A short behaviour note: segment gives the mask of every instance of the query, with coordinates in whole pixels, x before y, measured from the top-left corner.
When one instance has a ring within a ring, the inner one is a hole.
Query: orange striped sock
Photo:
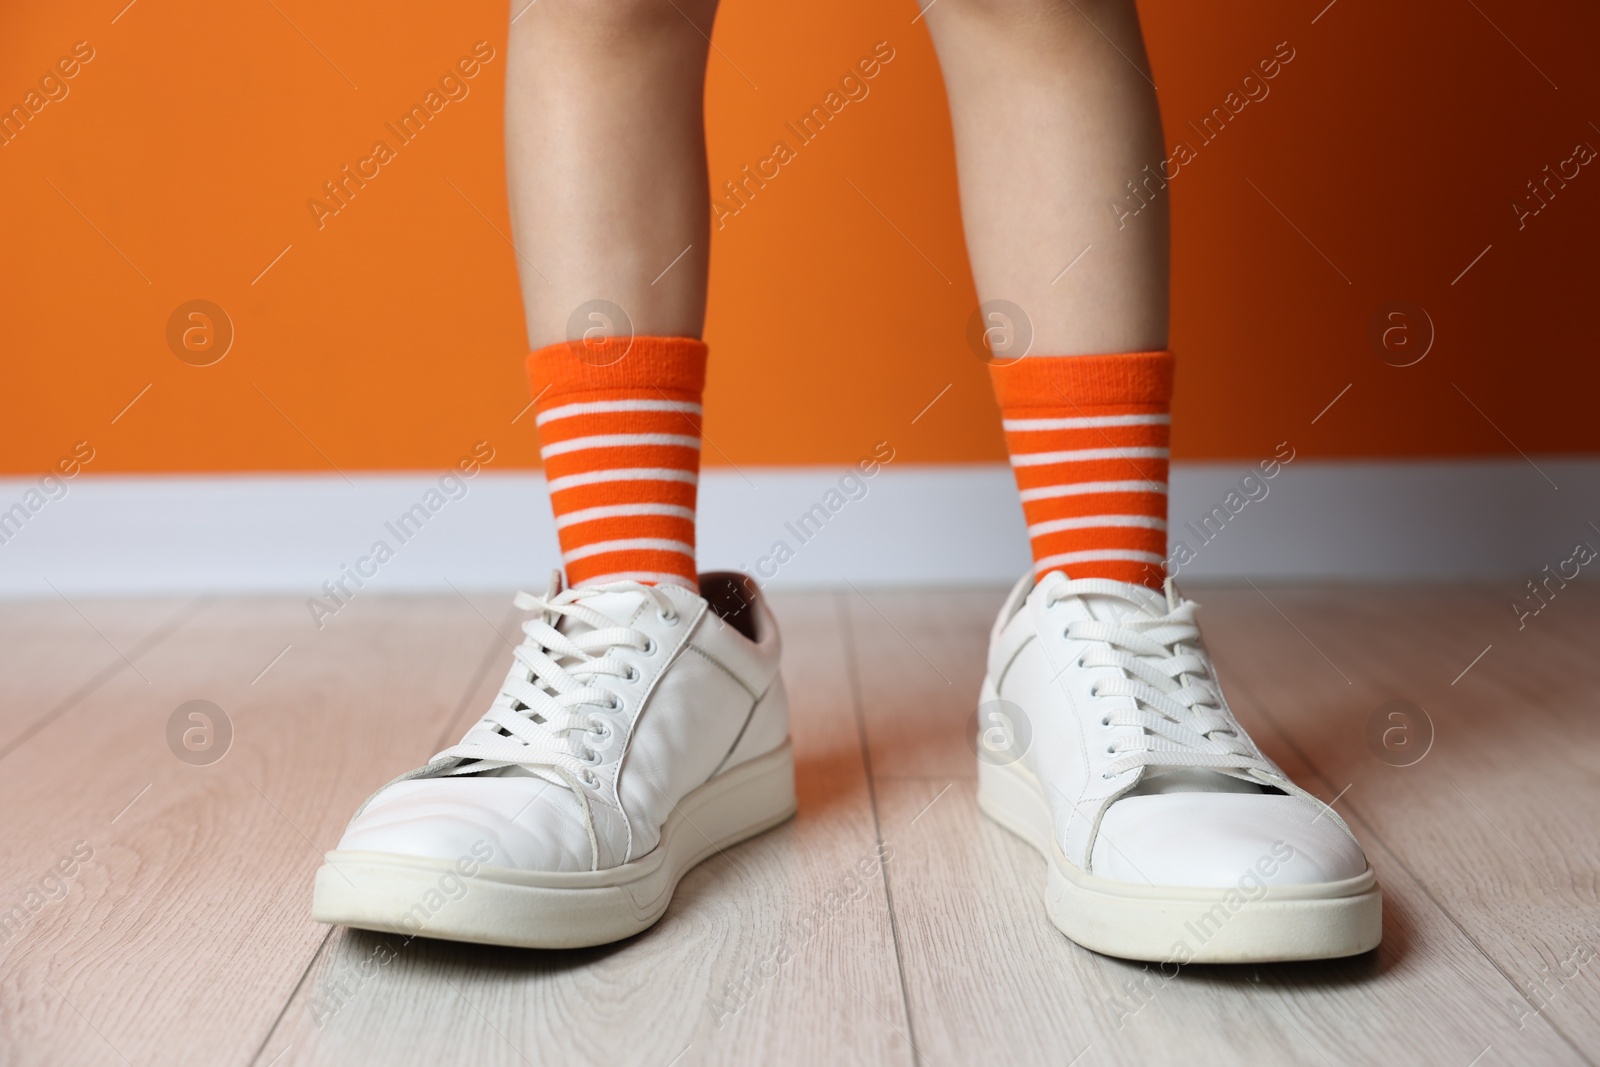
[[[1025,357],[1012,364],[990,365],[1012,466],[1020,490],[1038,578],[1059,569],[1071,578],[1098,577],[1161,588],[1164,576],[1172,355],[1164,351],[1090,356]]]
[[[603,366],[591,361],[596,350],[579,343],[558,343],[533,352],[528,361],[529,382],[536,396],[541,453],[568,584],[575,587],[627,579],[699,589],[695,555],[695,517],[707,348],[699,339],[635,337],[622,358]]]

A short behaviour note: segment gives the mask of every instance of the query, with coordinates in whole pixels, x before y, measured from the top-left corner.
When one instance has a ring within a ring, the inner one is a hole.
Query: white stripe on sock
[[[675,585],[699,593],[698,583],[678,574],[637,571],[609,573],[575,583],[574,588],[591,588],[616,582],[633,581]]]
[[[587,522],[616,517],[665,516],[684,519],[693,522],[695,518],[695,510],[673,504],[637,503],[586,508],[556,517],[555,526],[559,529]]]
[[[1171,416],[1166,414],[1132,414],[1109,416],[1030,419],[1004,419],[1002,425],[1006,432],[1023,432],[1101,428],[1141,425],[1169,425]]]
[[[550,443],[541,447],[541,456],[545,459],[572,452],[602,448],[648,446],[665,446],[689,448],[698,451],[700,447],[700,439],[694,436],[652,433],[635,434],[609,434],[588,436]]]
[[[1047,557],[1035,563],[1035,573],[1041,573],[1054,567],[1078,563],[1105,561],[1127,561],[1160,564],[1166,562],[1163,557],[1154,553],[1130,550],[1087,550],[1083,551],[1063,553]]]
[[[697,403],[667,399],[660,400],[644,399],[623,399],[619,400],[571,403],[550,409],[536,416],[536,425],[541,426],[551,421],[578,415],[644,411],[664,411],[698,415],[702,413],[702,406]]]
[[[578,487],[601,483],[621,481],[664,481],[697,484],[698,476],[696,471],[671,468],[614,468],[580,473],[556,478],[548,481],[547,492],[554,493]]]
[[[588,544],[563,553],[563,562],[570,563],[593,556],[619,552],[652,550],[672,552],[688,556],[693,559],[695,555],[694,547],[684,542],[661,538],[634,538],[630,539],[619,539]]]
[[[1165,495],[1167,491],[1167,483],[1136,480],[1104,481],[1082,482],[1040,487],[1022,490],[1020,495],[1023,502],[1077,495],[1105,493],[1147,493]]]
[[[1015,467],[1039,466],[1063,463],[1096,461],[1109,459],[1164,458],[1169,457],[1169,449],[1153,447],[1083,449],[1062,451],[1018,454],[1011,456],[1011,464]]]
[[[1032,537],[1069,530],[1112,527],[1137,527],[1165,531],[1168,525],[1164,519],[1140,515],[1117,515],[1113,514],[1057,519],[1029,526],[1027,532]]]

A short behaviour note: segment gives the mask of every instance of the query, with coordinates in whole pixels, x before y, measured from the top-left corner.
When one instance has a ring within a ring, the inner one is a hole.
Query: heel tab
[[[776,626],[765,606],[759,586],[751,576],[735,571],[705,572],[699,576],[699,593],[715,616],[751,642],[760,644],[764,629]]]

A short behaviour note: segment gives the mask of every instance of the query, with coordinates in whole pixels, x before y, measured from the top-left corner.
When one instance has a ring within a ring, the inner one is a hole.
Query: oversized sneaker
[[[536,948],[567,948],[610,943],[646,929],[664,914],[679,878],[700,860],[788,819],[797,807],[776,624],[753,582],[739,574],[703,574],[699,594],[678,587],[627,582],[561,591],[557,582],[543,598],[518,593],[517,606],[533,612],[498,698],[462,741],[384,787],[362,806],[316,876],[313,917],[320,922],[454,940]]]
[[[1070,579],[1054,571],[1036,584],[1028,576],[1012,591],[994,627],[979,715],[979,804],[982,811],[1032,845],[1048,860],[1046,906],[1053,923],[1077,944],[1112,956],[1169,963],[1263,962],[1340,957],[1372,950],[1381,939],[1381,897],[1376,878],[1353,834],[1336,812],[1289,780],[1251,741],[1228,707],[1200,638],[1194,602],[1180,598],[1169,581],[1163,592],[1103,579]]]

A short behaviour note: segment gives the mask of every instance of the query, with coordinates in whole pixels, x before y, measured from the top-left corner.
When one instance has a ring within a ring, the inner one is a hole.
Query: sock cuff
[[[622,355],[607,363],[604,346],[590,347],[579,341],[561,342],[533,351],[526,363],[531,393],[545,403],[556,398],[570,398],[592,393],[613,396],[622,390],[654,395],[658,392],[670,399],[699,400],[705,385],[708,348],[702,340],[689,337],[642,337],[609,339],[607,343],[625,347]]]
[[[1001,409],[1059,406],[1066,403],[1083,408],[1138,405],[1167,409],[1171,400],[1174,360],[1169,350],[1147,352],[1074,356],[1028,356],[1008,365],[990,365],[991,378]]]

